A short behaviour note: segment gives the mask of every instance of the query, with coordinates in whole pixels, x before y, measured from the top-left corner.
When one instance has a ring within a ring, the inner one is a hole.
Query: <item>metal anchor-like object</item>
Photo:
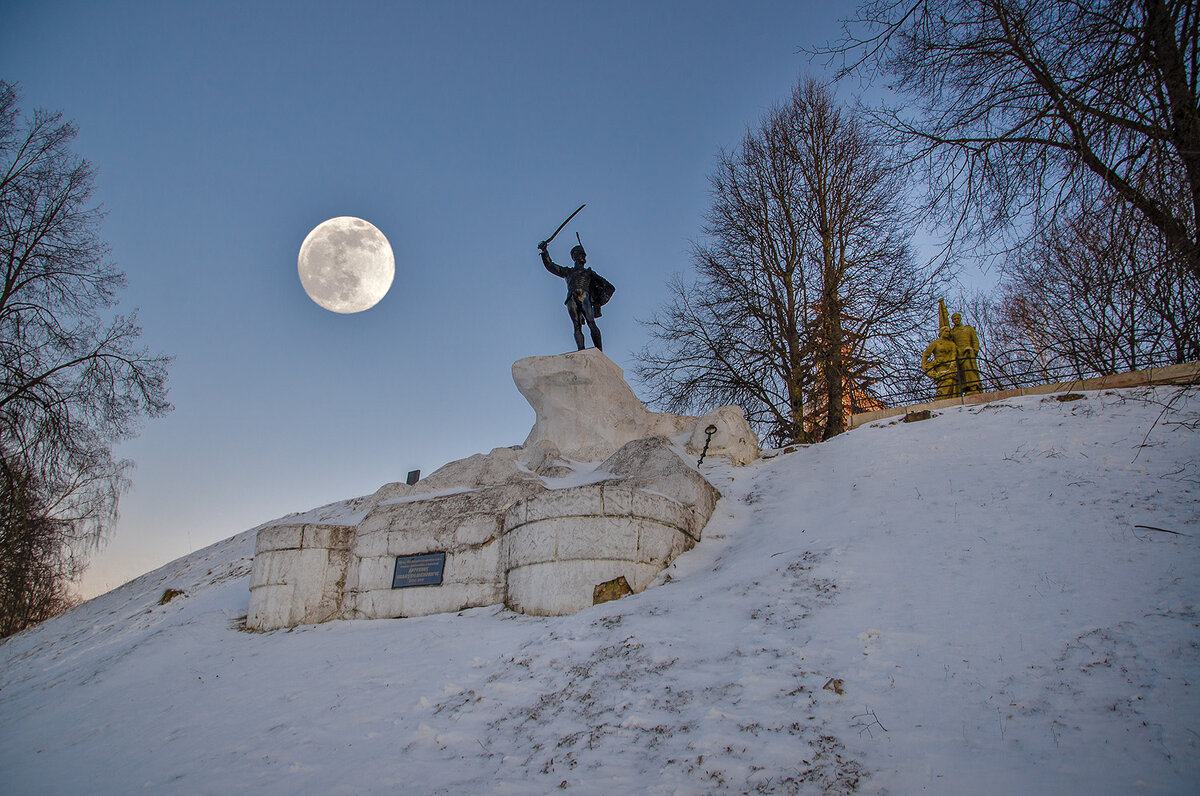
[[[707,453],[712,436],[717,430],[717,425],[711,424],[705,428],[706,437],[706,441],[700,457],[697,462],[697,466],[701,465]]]

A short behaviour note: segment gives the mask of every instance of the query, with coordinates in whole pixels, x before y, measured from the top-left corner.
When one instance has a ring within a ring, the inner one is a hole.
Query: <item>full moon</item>
[[[320,223],[305,238],[300,248],[298,262],[299,277],[305,291],[314,302],[327,310],[345,314],[361,312],[372,307],[386,295],[394,279],[395,267],[394,255],[387,238],[371,223],[355,217],[336,217]]]

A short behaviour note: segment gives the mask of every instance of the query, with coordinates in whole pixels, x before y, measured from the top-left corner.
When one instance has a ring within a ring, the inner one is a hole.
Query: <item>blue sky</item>
[[[177,357],[171,370],[172,415],[147,423],[139,437],[119,450],[138,464],[113,537],[83,582],[85,595],[104,590],[185,553],[283,514],[374,491],[380,485],[476,452],[522,443],[535,417],[510,380],[513,360],[574,349],[561,281],[542,270],[535,245],[580,203],[589,205],[550,248],[557,262],[568,262],[569,239],[580,232],[592,266],[618,287],[600,322],[607,354],[628,371],[647,336],[639,323],[665,302],[668,276],[689,270],[688,246],[701,235],[710,174],[720,147],[733,147],[768,107],[784,98],[802,73],[822,73],[797,50],[836,35],[839,5],[825,2],[70,2],[7,0],[0,9],[0,77],[20,85],[22,107],[60,109],[81,128],[74,149],[95,164],[106,239],[129,282],[119,310],[138,309],[146,344]],[[342,214],[367,219],[386,234],[396,255],[396,278],[388,295],[372,309],[352,316],[328,312],[306,298],[296,274],[298,248],[313,225]]]

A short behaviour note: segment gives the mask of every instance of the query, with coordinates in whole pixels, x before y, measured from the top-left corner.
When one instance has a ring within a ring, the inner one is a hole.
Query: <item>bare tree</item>
[[[858,17],[845,25],[846,37],[824,51],[846,56],[843,73],[877,69],[887,74],[905,98],[905,106],[881,115],[893,129],[905,135],[927,165],[933,205],[954,229],[987,235],[1014,228],[1021,235],[1055,221],[1058,209],[1072,207],[1099,182],[1151,224],[1192,275],[1200,279],[1200,108],[1198,104],[1200,7],[1192,0],[870,0],[860,6]]]
[[[638,376],[656,392],[659,404],[677,411],[694,411],[717,404],[741,404],[750,420],[776,442],[825,439],[843,430],[853,402],[869,403],[871,385],[892,375],[885,363],[913,356],[923,312],[933,303],[931,286],[939,271],[916,265],[909,242],[911,221],[905,214],[906,176],[891,163],[887,145],[873,137],[856,114],[839,108],[829,87],[805,79],[786,103],[769,112],[733,153],[723,151],[712,179],[713,201],[704,231],[710,240],[694,247],[696,283],[672,282],[672,302],[648,323],[654,341],[639,354]]]
[[[83,564],[78,545],[64,543],[62,522],[48,515],[31,473],[20,471],[20,462],[0,459],[0,585],[0,638],[9,635],[50,617],[72,606],[75,601],[70,589],[70,582],[82,572]]]
[[[1114,196],[1105,201],[1084,204],[1068,216],[1062,213],[1058,222],[1012,256],[1003,276],[998,307],[1008,349],[1026,351],[1054,371],[1066,370],[1078,378],[1142,369],[1149,366],[1200,358],[1200,285],[1155,227]]]
[[[37,110],[23,124],[14,87],[0,81],[0,457],[0,633],[12,633],[62,607],[70,581],[77,576],[116,515],[119,496],[126,487],[129,463],[113,458],[113,445],[135,434],[141,416],[158,416],[171,409],[166,399],[166,358],[138,346],[140,331],[133,316],[102,317],[125,282],[98,233],[101,214],[90,202],[94,170],[68,149],[77,129],[58,114]]]

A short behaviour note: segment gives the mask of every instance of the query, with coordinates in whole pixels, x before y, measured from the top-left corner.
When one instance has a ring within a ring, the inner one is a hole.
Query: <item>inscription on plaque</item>
[[[402,556],[396,557],[392,589],[422,586],[436,586],[442,584],[446,553],[441,552]]]

